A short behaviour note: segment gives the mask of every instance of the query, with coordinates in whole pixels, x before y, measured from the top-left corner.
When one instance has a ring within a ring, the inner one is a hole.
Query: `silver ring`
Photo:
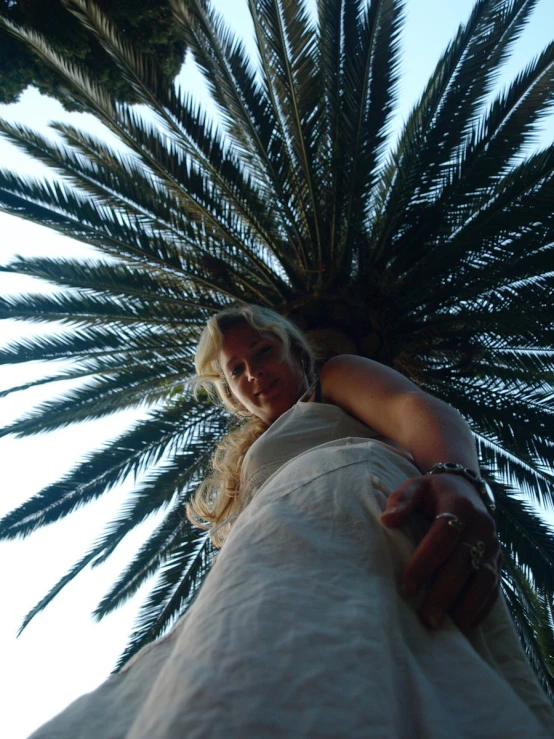
[[[483,567],[482,562],[485,552],[485,543],[482,541],[477,541],[474,545],[467,542],[462,542],[462,546],[466,546],[469,550],[472,568],[478,571]]]
[[[448,518],[448,525],[453,528],[459,533],[463,533],[464,527],[460,520],[455,514],[447,512],[439,513],[435,518],[435,520],[442,518]]]

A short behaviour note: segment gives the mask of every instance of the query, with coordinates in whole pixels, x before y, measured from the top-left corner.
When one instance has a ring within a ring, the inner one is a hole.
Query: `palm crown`
[[[71,366],[53,377],[85,379],[80,388],[48,402],[4,429],[2,434],[33,434],[143,405],[151,409],[148,417],[4,518],[0,530],[4,538],[24,536],[106,493],[128,476],[148,471],[99,541],[27,616],[24,626],[83,568],[103,562],[132,528],[161,508],[166,516],[98,606],[99,619],[130,597],[148,577],[157,578],[119,665],[167,629],[189,604],[214,555],[207,540],[184,519],[184,504],[206,472],[215,442],[228,425],[220,409],[192,398],[186,382],[193,374],[193,352],[199,329],[211,314],[234,301],[270,306],[296,320],[325,355],[347,350],[385,362],[464,413],[474,431],[483,466],[494,482],[504,560],[503,587],[517,627],[545,688],[554,696],[552,613],[554,547],[552,535],[532,504],[551,503],[552,419],[552,274],[554,146],[525,158],[535,125],[554,97],[554,43],[549,45],[492,103],[487,104],[497,72],[534,8],[535,0],[480,0],[444,53],[394,146],[389,129],[396,96],[403,3],[398,0],[318,0],[315,14],[300,0],[248,0],[259,57],[253,61],[206,0],[171,0],[176,24],[205,79],[219,114],[215,124],[191,98],[165,83],[162,76],[89,0],[65,0],[65,4],[103,45],[146,108],[117,103],[83,68],[65,62],[36,33],[2,22],[58,73],[60,85],[79,107],[97,116],[123,143],[117,149],[69,125],[55,125],[60,144],[23,127],[0,121],[2,134],[59,174],[57,181],[43,182],[0,171],[0,208],[91,244],[104,256],[89,262],[52,258],[18,259],[5,269],[42,278],[64,290],[48,295],[24,295],[0,300],[0,316],[61,324],[68,330],[6,346],[0,353],[2,363],[71,360]]]

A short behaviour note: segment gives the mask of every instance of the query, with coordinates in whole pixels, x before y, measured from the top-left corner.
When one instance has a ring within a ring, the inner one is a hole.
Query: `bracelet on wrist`
[[[448,462],[438,462],[426,474],[430,475],[443,474],[454,474],[462,477],[471,483],[480,495],[489,513],[494,514],[496,509],[495,500],[490,486],[483,477],[474,471],[465,467],[460,464]]]

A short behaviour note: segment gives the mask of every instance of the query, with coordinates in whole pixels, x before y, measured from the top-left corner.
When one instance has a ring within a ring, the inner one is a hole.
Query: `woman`
[[[250,305],[222,312],[210,320],[200,340],[196,360],[199,382],[215,390],[227,408],[247,421],[219,445],[212,474],[188,507],[191,520],[210,530],[216,544],[225,543],[193,606],[166,637],[142,650],[129,665],[93,693],[83,697],[33,736],[38,737],[188,737],[503,737],[553,737],[552,711],[526,662],[498,589],[499,549],[469,428],[452,408],[427,395],[395,371],[357,356],[340,356],[326,362],[316,380],[312,353],[301,331],[271,311]]]

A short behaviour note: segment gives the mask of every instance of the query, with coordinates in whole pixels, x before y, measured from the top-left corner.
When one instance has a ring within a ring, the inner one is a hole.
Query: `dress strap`
[[[320,403],[322,402],[321,397],[322,399],[321,387],[319,378],[316,378],[304,393],[300,397],[297,402],[302,402],[309,398],[315,391],[315,402]]]
[[[319,377],[316,379],[315,390],[315,402],[320,403],[322,402],[322,396],[321,385]]]

